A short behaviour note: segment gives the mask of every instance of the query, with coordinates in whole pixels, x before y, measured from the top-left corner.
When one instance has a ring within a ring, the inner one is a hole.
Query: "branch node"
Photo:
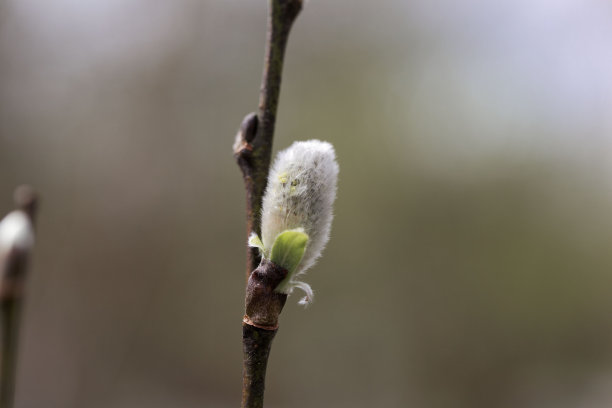
[[[245,303],[245,317],[243,322],[262,329],[271,330],[275,330],[278,326],[278,319],[286,301],[288,295],[274,291],[280,282],[287,276],[288,271],[274,263],[264,258],[256,269],[251,274],[248,281]]]
[[[275,123],[280,90],[285,49],[291,28],[303,5],[303,0],[269,0],[268,30],[267,35],[263,77],[260,91],[259,108],[257,114],[251,113],[244,118],[233,146],[235,158],[242,172],[245,185],[247,204],[247,240],[252,232],[260,233],[262,199],[266,186],[271,157]],[[275,288],[287,275],[287,270],[265,259],[261,259],[256,248],[247,248],[247,274],[248,282],[245,303],[245,316],[243,320],[243,338],[244,356],[242,408],[263,408],[263,399],[266,369],[270,348],[278,326],[278,317],[285,303],[287,295],[275,292]]]

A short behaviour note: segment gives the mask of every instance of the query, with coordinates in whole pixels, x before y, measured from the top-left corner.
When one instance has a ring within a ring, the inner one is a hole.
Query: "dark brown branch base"
[[[263,407],[263,401],[266,369],[272,341],[277,331],[278,325],[278,318],[287,299],[287,294],[278,293],[274,290],[287,275],[287,270],[266,259],[262,259],[261,264],[251,274],[248,282],[245,309],[245,316],[243,322],[243,350],[244,354],[243,367],[243,387],[242,408],[258,408]]]
[[[268,330],[259,328],[243,322],[243,351],[244,355],[243,364],[243,377],[242,408],[262,408],[264,398],[265,380],[267,364],[272,342],[276,334],[277,330]]]

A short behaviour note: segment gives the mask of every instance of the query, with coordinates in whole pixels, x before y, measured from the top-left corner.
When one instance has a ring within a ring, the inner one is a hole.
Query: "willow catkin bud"
[[[329,143],[316,140],[295,142],[288,148],[279,153],[269,173],[267,186],[263,201],[261,230],[262,234],[261,247],[264,257],[269,257],[276,238],[285,231],[290,230],[302,231],[307,235],[308,241],[299,264],[277,288],[279,292],[290,293],[296,287],[303,289],[307,295],[303,303],[309,303],[312,299],[312,291],[309,285],[296,281],[295,277],[303,273],[315,263],[328,241],[333,217],[332,207],[336,196],[337,180],[339,170],[333,146]]]

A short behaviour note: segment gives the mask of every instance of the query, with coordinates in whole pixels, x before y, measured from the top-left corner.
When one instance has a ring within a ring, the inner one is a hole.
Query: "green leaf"
[[[303,256],[309,238],[302,228],[284,231],[277,236],[272,247],[270,260],[288,271],[288,278],[290,278],[297,268]]]
[[[257,234],[253,232],[250,236],[248,242],[249,247],[254,247],[259,248],[260,251],[262,255],[263,254],[265,249],[263,243]]]

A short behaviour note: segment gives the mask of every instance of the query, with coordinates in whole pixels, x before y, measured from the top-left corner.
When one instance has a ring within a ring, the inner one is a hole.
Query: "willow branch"
[[[285,51],[291,28],[302,8],[302,0],[269,0],[269,12],[263,77],[260,92],[258,113],[251,113],[244,118],[234,144],[234,155],[242,172],[246,191],[247,240],[253,231],[260,235],[261,214],[262,200],[266,187],[272,152],[272,147],[280,92]],[[244,354],[243,375],[242,408],[262,408],[264,392],[266,368],[272,341],[276,333],[278,325],[278,318],[287,296],[273,291],[286,275],[287,271],[270,262],[262,261],[256,248],[249,248],[247,254],[246,276],[248,280],[245,314],[243,321],[243,350]]]

